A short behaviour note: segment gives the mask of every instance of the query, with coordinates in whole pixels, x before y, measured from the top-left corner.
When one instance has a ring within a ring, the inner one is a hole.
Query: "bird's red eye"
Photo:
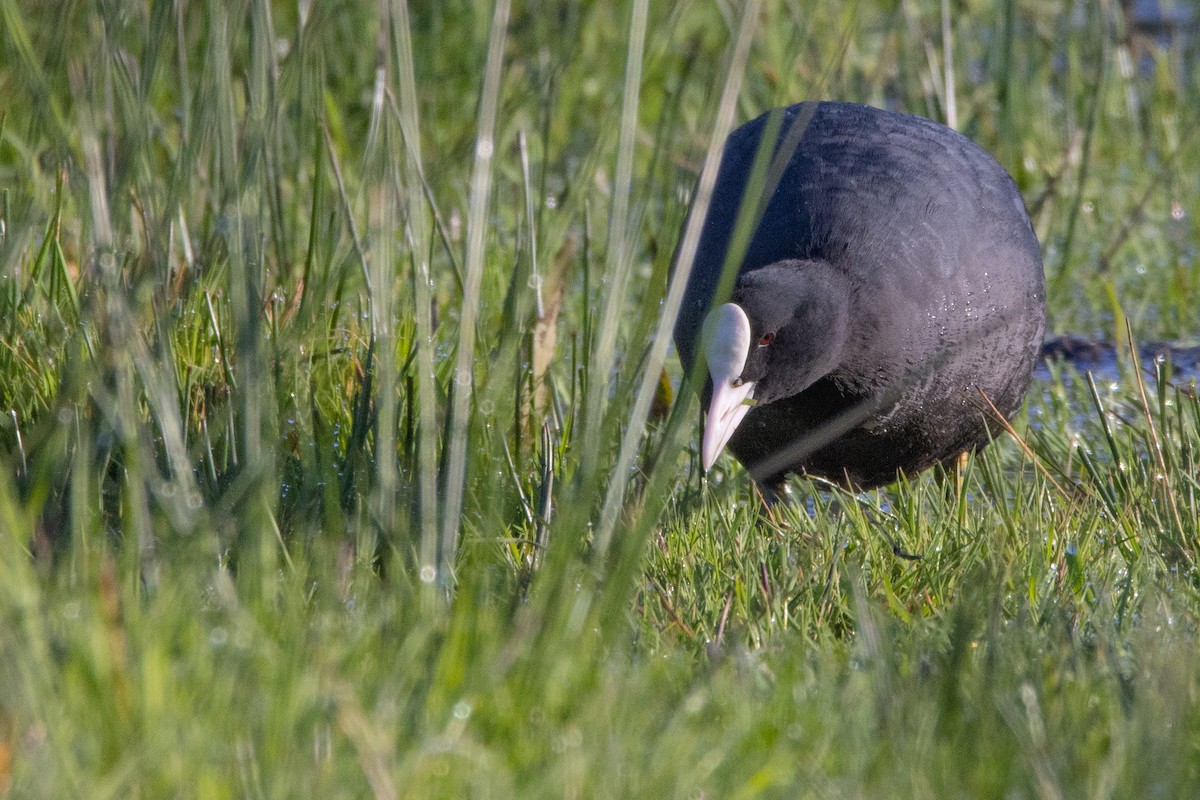
[[[772,332],[768,332],[761,336],[758,341],[758,346],[767,346],[771,344],[775,338],[775,334]]]

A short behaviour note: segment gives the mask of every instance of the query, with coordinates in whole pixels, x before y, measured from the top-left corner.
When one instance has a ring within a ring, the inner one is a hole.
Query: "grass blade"
[[[449,413],[444,495],[440,549],[439,578],[445,584],[451,582],[462,521],[461,516],[467,478],[467,451],[470,422],[468,416],[474,380],[474,348],[488,225],[487,216],[495,154],[495,128],[510,7],[510,0],[495,0],[480,103],[467,223],[467,247],[464,262],[464,288],[461,301],[458,345]]]

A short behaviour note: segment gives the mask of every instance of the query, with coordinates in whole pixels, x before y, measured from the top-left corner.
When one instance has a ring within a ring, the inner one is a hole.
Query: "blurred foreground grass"
[[[862,497],[803,482],[778,525],[760,517],[745,476],[729,461],[703,480],[691,446],[697,403],[661,380],[669,262],[700,165],[724,129],[777,104],[818,97],[863,101],[949,120],[1001,158],[1024,191],[1045,249],[1052,329],[1112,337],[1183,338],[1197,335],[1197,101],[1187,41],[1156,51],[1112,4],[980,2],[941,3],[478,3],[56,2],[0,6],[0,458],[0,792],[13,797],[1188,797],[1200,787],[1197,543],[1200,400],[1170,369],[1097,387],[1069,370],[1036,387],[1017,431],[953,476],[930,475]]]

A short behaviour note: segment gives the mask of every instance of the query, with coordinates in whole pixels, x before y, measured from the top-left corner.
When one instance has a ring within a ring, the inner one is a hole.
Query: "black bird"
[[[685,370],[701,357],[708,365],[702,462],[707,471],[726,444],[760,485],[775,486],[789,473],[815,475],[855,488],[877,487],[985,445],[997,427],[983,395],[1006,417],[1017,411],[1028,385],[1044,331],[1044,279],[1039,246],[1021,197],[1009,175],[990,155],[959,133],[929,120],[855,104],[824,102],[799,104],[771,112],[733,131],[727,142],[673,337]],[[724,265],[743,209],[752,225],[748,245],[733,256],[732,295],[718,297]],[[761,143],[766,136],[770,147],[756,163]]]

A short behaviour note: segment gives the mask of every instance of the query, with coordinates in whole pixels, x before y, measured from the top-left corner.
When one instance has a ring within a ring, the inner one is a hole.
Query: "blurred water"
[[[1121,363],[1129,359],[1128,347],[1075,336],[1055,336],[1047,339],[1043,345],[1042,354],[1034,371],[1034,380],[1050,381],[1053,377],[1050,365],[1070,366],[1080,375],[1090,371],[1098,382],[1118,382],[1121,378]],[[1168,380],[1187,382],[1200,379],[1200,346],[1186,346],[1163,342],[1150,342],[1138,346],[1143,374],[1152,381],[1158,365],[1166,365]],[[1058,370],[1068,376],[1071,370]]]
[[[1026,400],[1026,407],[1030,424],[1035,429],[1042,429],[1044,425],[1059,430],[1066,418],[1067,430],[1058,432],[1067,435],[1082,430],[1095,421],[1096,410],[1086,383],[1086,375],[1091,374],[1101,401],[1109,416],[1123,410],[1137,417],[1137,410],[1128,405],[1137,392],[1136,382],[1127,365],[1130,358],[1127,346],[1119,347],[1113,343],[1072,336],[1055,336],[1045,341]],[[1200,381],[1200,346],[1186,346],[1163,342],[1152,342],[1137,347],[1143,379],[1149,392],[1157,386],[1159,373],[1170,383],[1185,388]],[[1164,400],[1169,406],[1173,401],[1169,397]]]
[[[1186,82],[1190,80],[1189,64],[1194,55],[1197,27],[1197,16],[1193,0],[1123,0],[1122,5],[1126,19],[1128,56],[1121,56],[1132,59],[1131,66],[1144,75],[1153,75],[1155,68],[1156,54],[1165,54],[1176,77]]]

